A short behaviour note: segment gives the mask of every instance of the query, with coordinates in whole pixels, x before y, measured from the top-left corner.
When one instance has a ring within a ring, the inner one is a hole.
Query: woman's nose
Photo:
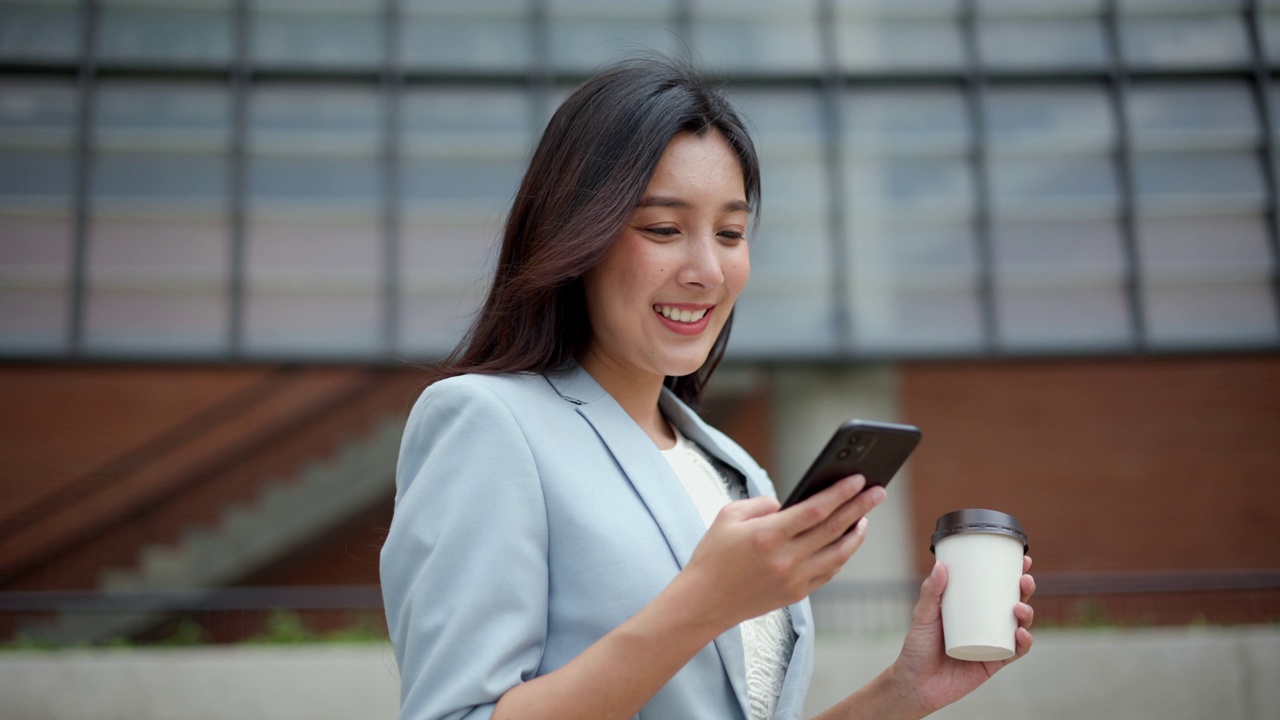
[[[716,240],[710,236],[699,235],[690,238],[686,244],[687,251],[686,258],[678,279],[684,284],[708,288],[717,286],[723,282],[724,278]]]

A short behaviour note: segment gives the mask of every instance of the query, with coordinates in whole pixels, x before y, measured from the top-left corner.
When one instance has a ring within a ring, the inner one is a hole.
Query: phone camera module
[[[848,448],[845,448],[840,450],[837,454],[837,459],[841,460],[845,460],[850,456],[851,452]]]

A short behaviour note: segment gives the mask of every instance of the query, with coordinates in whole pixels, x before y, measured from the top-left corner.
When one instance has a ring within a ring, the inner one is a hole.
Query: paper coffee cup
[[[1018,519],[1001,512],[982,509],[966,509],[947,513],[937,520],[931,548],[948,569],[948,581],[942,599],[943,630],[947,655],[961,660],[982,661],[998,661],[1014,656],[1017,624],[1013,609],[1020,600],[1020,579],[1023,572],[1023,557],[1027,549],[1027,538]]]

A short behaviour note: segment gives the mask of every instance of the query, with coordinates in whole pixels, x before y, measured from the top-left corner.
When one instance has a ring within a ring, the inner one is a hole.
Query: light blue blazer
[[[401,720],[489,718],[499,697],[515,685],[563,666],[653,599],[687,562],[706,529],[697,510],[656,445],[589,374],[575,364],[562,374],[467,375],[436,382],[421,395],[408,420],[399,457],[395,514],[381,556],[381,577],[387,620],[401,675]],[[749,718],[743,645],[736,627],[703,649],[650,700],[637,717],[658,720]],[[739,446],[706,424],[666,390],[660,404],[667,418],[706,450],[744,475],[750,496],[775,493],[767,475]],[[797,640],[775,716],[782,720],[799,718],[813,668],[813,624],[807,600],[789,607]]]

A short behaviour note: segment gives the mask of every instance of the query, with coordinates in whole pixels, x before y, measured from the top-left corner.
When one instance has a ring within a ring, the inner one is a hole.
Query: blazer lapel
[[[685,436],[697,442],[702,448],[745,476],[749,497],[775,494],[772,486],[754,462],[743,456],[740,448],[723,444],[716,433],[695,413],[669,391],[664,390],[661,403],[665,416],[675,424]],[[789,606],[789,615],[797,640],[780,695],[778,708],[801,707],[812,676],[812,645],[814,632],[809,603],[805,599]],[[717,639],[717,645],[727,667],[745,677],[745,658],[740,632],[732,631]],[[741,698],[745,698],[745,689],[735,684]]]
[[[679,428],[684,435],[695,442],[703,449],[734,469],[745,478],[749,497],[775,494],[771,487],[764,484],[760,473],[753,463],[748,463],[730,448],[723,445],[697,414],[668,390],[664,389],[660,402],[664,415]]]
[[[703,521],[680,482],[652,441],[612,397],[584,370],[576,364],[560,373],[547,375],[547,380],[564,399],[578,405],[577,411],[589,422],[606,445],[659,527],[680,568],[685,567],[705,532]],[[714,643],[745,716],[750,717],[746,688],[745,656],[740,631],[735,627],[721,634]],[[667,416],[684,431],[692,412],[680,402],[681,418]],[[710,450],[706,433],[699,427],[690,437]],[[724,457],[726,453],[716,444],[714,454],[742,471],[740,464]],[[760,491],[749,473],[743,472],[753,496]],[[662,409],[668,409],[665,396]]]
[[[702,521],[684,489],[653,442],[612,397],[584,370],[576,364],[563,372],[546,376],[549,382],[563,398],[577,405],[577,410],[593,428],[607,447],[661,530],[680,568],[684,568],[705,531]]]

